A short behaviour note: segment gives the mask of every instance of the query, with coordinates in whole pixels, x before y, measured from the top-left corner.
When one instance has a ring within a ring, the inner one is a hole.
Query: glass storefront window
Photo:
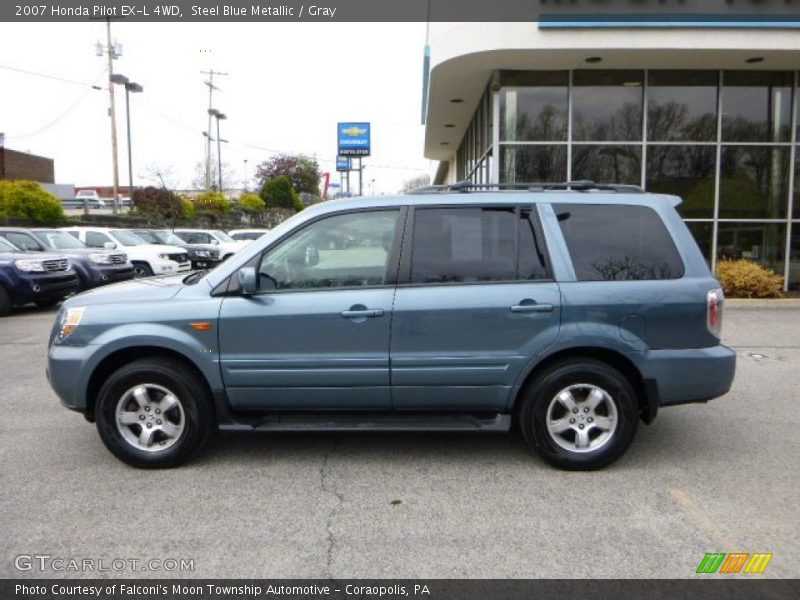
[[[800,221],[794,221],[792,224],[790,244],[789,267],[788,288],[791,290],[800,290]]]
[[[671,194],[681,197],[683,201],[677,210],[684,218],[713,218],[714,208],[714,184],[716,153],[715,146],[690,145],[686,146],[668,145],[647,145],[646,188],[648,192]]]
[[[773,219],[786,217],[788,200],[789,149],[785,147],[740,146],[723,146],[721,152],[720,175],[720,205],[719,214],[720,218],[752,218]]]
[[[573,139],[583,141],[621,141],[642,140],[642,132],[643,71],[615,70],[613,71],[575,71],[573,77]]]
[[[500,94],[500,103],[501,141],[567,141],[568,105],[568,74],[564,72],[545,72],[526,80],[526,87],[503,89]]]
[[[600,183],[634,184],[641,185],[641,145],[582,145],[574,144],[572,152],[572,168],[571,179],[576,180],[590,180]]]
[[[693,221],[687,221],[686,224],[692,234],[709,266],[711,265],[711,255],[713,236],[713,222]]]
[[[505,145],[501,146],[500,164],[501,176],[501,181],[508,182],[562,182],[567,180],[566,164],[567,150],[566,145],[525,145],[515,146]]]
[[[734,259],[744,259],[753,261],[774,270],[782,276],[784,272],[784,261],[786,225],[782,223],[740,223],[720,222],[718,226],[717,255],[717,260]]]
[[[654,141],[716,141],[718,72],[714,71],[649,71],[648,76],[648,108],[647,139]]]
[[[724,71],[723,75],[722,100],[722,141],[759,142],[786,142],[790,140],[791,109],[792,103],[792,74],[787,72],[733,71]]]

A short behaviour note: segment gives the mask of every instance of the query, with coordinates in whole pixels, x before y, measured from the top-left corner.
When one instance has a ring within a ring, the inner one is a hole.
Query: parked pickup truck
[[[106,284],[133,279],[135,269],[123,251],[89,248],[81,241],[63,231],[42,228],[28,229],[16,227],[0,227],[0,236],[24,251],[37,252],[56,252],[68,257],[78,277],[81,291]]]
[[[79,289],[78,279],[67,257],[57,254],[24,252],[3,238],[0,238],[0,316],[6,316],[13,306],[34,303],[40,306],[49,306],[59,302]]]

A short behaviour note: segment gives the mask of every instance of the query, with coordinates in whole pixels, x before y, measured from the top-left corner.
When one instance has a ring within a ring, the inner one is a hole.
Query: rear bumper
[[[666,350],[657,350],[649,351],[643,364],[642,375],[647,385],[657,393],[659,407],[705,401],[724,395],[729,391],[734,379],[736,360],[736,351],[722,345],[698,349]]]

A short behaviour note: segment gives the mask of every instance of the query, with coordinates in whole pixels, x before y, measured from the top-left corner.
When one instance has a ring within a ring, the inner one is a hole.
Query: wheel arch
[[[118,349],[106,356],[95,366],[88,380],[86,391],[86,403],[85,416],[89,421],[94,422],[95,407],[98,394],[103,385],[110,375],[125,364],[136,360],[148,358],[162,358],[178,361],[194,372],[197,379],[204,387],[211,402],[212,413],[216,421],[216,408],[213,390],[209,381],[197,364],[184,354],[176,350],[159,346],[131,346]]]
[[[619,351],[604,347],[590,346],[577,346],[558,350],[548,355],[534,365],[528,373],[512,398],[511,410],[516,411],[522,398],[536,381],[540,374],[552,365],[568,359],[572,360],[584,358],[598,360],[614,368],[624,375],[632,385],[637,396],[641,420],[648,425],[654,419],[658,409],[658,395],[654,382],[645,379],[636,364]]]

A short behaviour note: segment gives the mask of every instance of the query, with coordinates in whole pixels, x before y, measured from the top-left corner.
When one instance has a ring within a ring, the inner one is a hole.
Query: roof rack
[[[484,191],[501,190],[542,192],[546,191],[569,190],[586,192],[587,191],[608,191],[622,193],[646,193],[640,186],[625,184],[597,183],[590,180],[582,180],[562,182],[526,182],[477,184],[467,180],[451,184],[427,186],[415,189],[407,193],[412,195],[438,193],[468,193],[472,191]]]

